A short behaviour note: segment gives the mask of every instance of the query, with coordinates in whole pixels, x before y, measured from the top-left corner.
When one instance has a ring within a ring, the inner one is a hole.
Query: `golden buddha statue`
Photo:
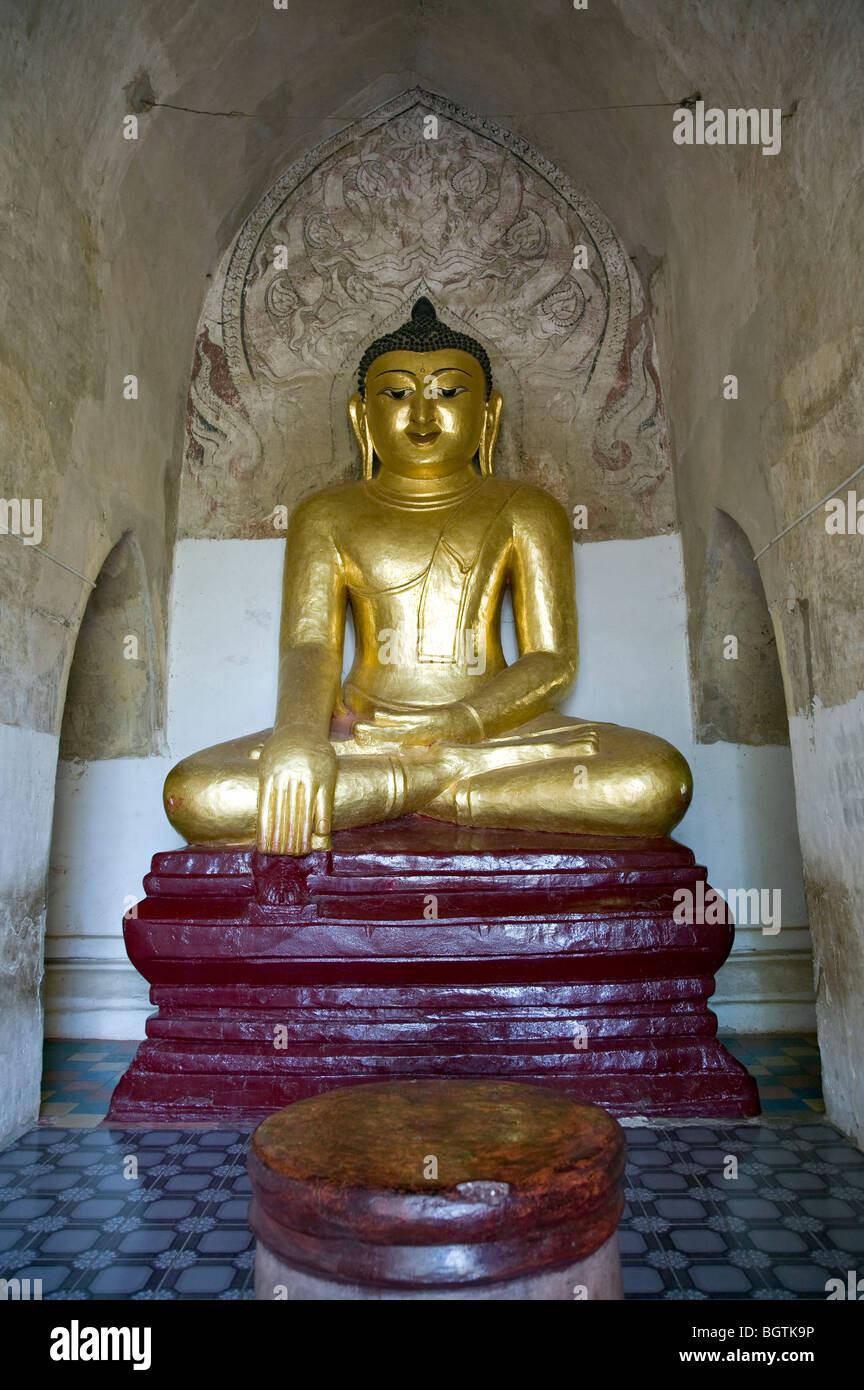
[[[658,736],[561,715],[554,708],[576,676],[578,647],[571,532],[565,509],[543,490],[493,475],[493,458],[502,405],[483,346],[441,323],[425,297],[402,328],[373,342],[364,355],[348,412],[363,458],[363,480],[322,490],[300,504],[291,517],[286,545],[275,727],[196,752],[173,768],[165,783],[165,807],[172,825],[191,843],[250,846],[270,854],[302,855],[328,846],[331,831],[388,820],[412,812],[468,826],[649,837],[668,834],[687,810],[693,785],[688,764],[677,750]],[[501,601],[510,586],[520,658],[507,665],[500,639]],[[340,690],[346,607],[351,602],[357,649],[351,670]]]

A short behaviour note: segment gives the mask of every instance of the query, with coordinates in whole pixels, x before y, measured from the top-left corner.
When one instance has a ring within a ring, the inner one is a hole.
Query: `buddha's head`
[[[393,332],[374,341],[365,352],[358,371],[358,390],[349,401],[349,416],[363,456],[364,477],[371,477],[375,456],[384,468],[408,477],[424,478],[445,477],[477,459],[483,474],[491,474],[502,401],[500,394],[493,390],[489,358],[479,342],[442,324],[428,298],[419,298],[415,304],[409,321]]]

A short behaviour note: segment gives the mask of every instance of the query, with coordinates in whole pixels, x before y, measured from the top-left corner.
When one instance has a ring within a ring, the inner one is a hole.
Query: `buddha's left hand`
[[[466,706],[454,703],[426,711],[412,711],[404,714],[376,713],[372,720],[356,722],[352,731],[359,746],[372,748],[384,744],[397,744],[404,747],[422,747],[438,742],[467,743],[480,741],[480,730],[477,721]]]

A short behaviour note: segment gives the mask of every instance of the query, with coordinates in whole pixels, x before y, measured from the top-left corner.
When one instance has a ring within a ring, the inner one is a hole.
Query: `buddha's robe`
[[[622,835],[664,835],[686,811],[692,788],[689,767],[677,750],[659,737],[618,726],[562,716],[554,708],[576,676],[578,646],[571,536],[565,511],[547,493],[530,486],[477,474],[452,497],[415,498],[386,492],[375,479],[323,490],[299,506],[292,518],[286,545],[280,649],[321,648],[341,652],[348,604],[354,621],[355,657],[333,711],[330,738],[338,758],[333,829],[372,823],[415,811],[461,824]],[[258,800],[257,763],[269,729],[195,753],[172,770],[165,785],[166,812],[174,825],[189,841],[246,844],[255,840]],[[476,742],[403,747],[396,733],[383,744],[360,739],[354,724],[455,704],[467,705],[476,724]],[[501,645],[501,610],[507,588],[511,591],[519,659],[508,666]],[[297,691],[297,709],[321,696],[312,689]]]

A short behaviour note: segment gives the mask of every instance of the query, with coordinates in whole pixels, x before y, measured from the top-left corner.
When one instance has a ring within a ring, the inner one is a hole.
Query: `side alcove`
[[[155,645],[141,553],[132,533],[127,532],[112,549],[104,562],[82,619],[69,672],[60,736],[59,755],[61,762],[141,756],[157,751]]]
[[[134,843],[141,798],[151,795],[149,769],[159,764],[160,738],[158,720],[160,676],[144,562],[135,535],[126,531],[104,560],[81,622],[69,671],[60,737],[48,894],[43,994],[46,1036],[123,1037],[137,1034],[147,1002],[147,988],[127,962],[122,937],[122,916],[140,893],[139,871],[124,869],[129,849]],[[104,868],[107,859],[127,876],[125,885]]]
[[[774,628],[752,544],[741,526],[726,512],[716,507],[709,537],[704,577],[698,608],[691,612],[691,630],[695,731],[700,742],[711,743],[719,740],[746,745],[789,745],[787,711]]]
[[[788,715],[774,625],[751,541],[742,526],[727,511],[715,506],[708,530],[702,582],[688,612],[694,740],[702,747],[705,769],[715,768],[734,755],[740,780],[729,785],[729,808],[759,851],[755,860],[742,856],[742,864],[759,862],[761,869],[726,885],[730,890],[756,888],[778,907],[778,922],[764,923],[738,911],[735,952],[718,975],[715,1002],[731,1021],[737,1015],[741,1027],[751,1027],[753,1018],[775,1017],[778,1027],[813,1026],[813,964],[796,815],[796,791],[792,775]],[[710,781],[704,791],[710,797],[722,789]]]

